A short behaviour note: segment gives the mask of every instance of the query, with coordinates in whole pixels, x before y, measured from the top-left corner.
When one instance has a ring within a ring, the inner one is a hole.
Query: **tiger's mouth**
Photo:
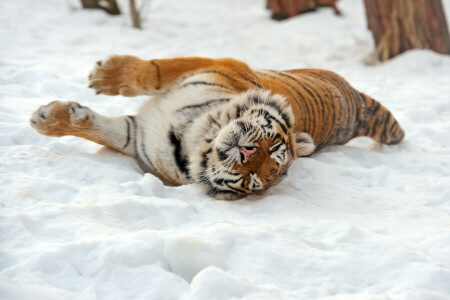
[[[248,129],[254,126],[250,124],[243,126],[239,123],[244,123],[240,120],[235,120],[221,129],[215,141],[215,145],[214,146],[217,152],[219,160],[225,167],[230,167],[236,163],[243,165],[247,163],[252,156],[256,153],[258,146],[252,142],[250,137],[248,135]]]

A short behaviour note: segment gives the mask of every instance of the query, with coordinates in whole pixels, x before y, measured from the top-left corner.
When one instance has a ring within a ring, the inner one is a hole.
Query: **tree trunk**
[[[104,5],[100,5],[100,2],[104,2],[106,1],[94,0],[81,0],[83,8],[90,9],[101,9],[105,10],[108,14],[115,15],[116,15],[120,14],[120,10],[115,0],[106,0],[107,4],[106,6]]]
[[[129,0],[130,11],[133,25],[133,27],[140,29],[141,29],[141,25],[139,13],[137,9],[136,8],[135,1],[133,0]]]
[[[272,11],[272,19],[279,20],[286,19],[305,12],[314,11],[317,7],[322,6],[329,6],[333,8],[336,15],[339,15],[340,13],[335,4],[336,0],[267,0],[266,7]]]
[[[419,48],[431,49],[437,52],[445,54],[450,54],[450,39],[445,16],[441,0],[364,0],[369,29],[372,31],[375,41],[376,46],[375,57],[380,60],[384,61],[410,49]]]

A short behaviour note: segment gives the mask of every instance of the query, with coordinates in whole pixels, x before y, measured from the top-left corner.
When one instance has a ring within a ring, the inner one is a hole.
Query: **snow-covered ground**
[[[0,299],[22,300],[37,299],[180,299],[188,300],[267,299],[450,299],[450,58],[425,50],[411,51],[382,65],[366,66],[362,63],[374,46],[366,24],[362,1],[344,0],[338,2],[344,17],[335,17],[329,8],[279,23],[271,21],[263,0],[152,0],[142,31],[132,29],[126,16],[111,17],[102,12],[76,9],[78,0],[1,0],[0,8]],[[407,133],[406,140],[397,146],[382,146],[365,139],[354,140],[347,145],[329,147],[312,157],[299,159],[292,166],[288,177],[264,196],[233,202],[217,201],[206,196],[197,186],[167,187],[151,175],[141,173],[132,159],[85,140],[73,137],[51,138],[39,135],[28,125],[28,118],[37,107],[56,99],[78,101],[105,115],[131,114],[146,99],[96,96],[86,86],[88,73],[94,61],[112,53],[136,55],[145,58],[197,55],[217,57],[234,57],[248,62],[252,67],[277,69],[311,67],[331,69],[341,74],[360,90],[375,97],[392,110]],[[450,1],[446,0],[447,13]]]

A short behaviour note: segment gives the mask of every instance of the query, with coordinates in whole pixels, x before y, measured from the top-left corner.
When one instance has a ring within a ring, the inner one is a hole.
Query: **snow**
[[[231,299],[438,299],[450,299],[450,58],[427,50],[410,51],[384,64],[366,66],[363,62],[373,50],[372,38],[366,26],[362,1],[342,0],[337,3],[345,16],[336,18],[329,8],[278,23],[271,20],[262,0],[193,1],[154,0],[148,9],[142,32],[131,28],[126,16],[111,17],[100,11],[79,10],[77,0],[0,1],[0,209],[0,299],[181,299],[188,300]],[[85,140],[73,137],[54,138],[38,135],[28,124],[28,118],[37,107],[56,99],[77,101],[104,115],[131,114],[145,101],[144,97],[130,99],[119,97],[95,96],[86,86],[88,72],[95,61],[112,53],[136,55],[145,58],[193,55],[236,58],[248,62],[252,67],[282,69],[309,67],[330,69],[344,76],[355,87],[379,100],[393,112],[406,132],[406,140],[397,146],[383,146],[362,138],[343,146],[330,147],[311,157],[299,159],[292,165],[288,177],[264,196],[233,202],[218,201],[207,197],[198,186],[167,187],[150,174],[142,174],[133,159]],[[450,1],[444,2],[449,16]]]

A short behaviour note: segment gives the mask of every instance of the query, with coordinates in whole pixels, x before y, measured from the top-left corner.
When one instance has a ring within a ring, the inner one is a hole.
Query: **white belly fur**
[[[187,106],[203,104],[211,100],[216,99],[232,98],[234,94],[228,90],[219,88],[213,86],[197,85],[192,85],[181,87],[186,83],[199,81],[214,82],[214,75],[206,74],[201,74],[188,77],[166,93],[154,96],[144,103],[137,113],[136,118],[143,131],[145,140],[146,149],[145,153],[152,161],[157,169],[162,171],[171,178],[176,178],[183,184],[192,182],[179,169],[174,158],[174,148],[169,138],[170,130],[186,122],[190,128],[201,116],[196,116],[195,120],[191,120],[189,116],[182,115],[177,111]],[[187,145],[186,150],[193,150],[196,142],[191,133],[189,136],[191,140],[184,141]],[[202,112],[202,115],[208,112],[207,111]]]

